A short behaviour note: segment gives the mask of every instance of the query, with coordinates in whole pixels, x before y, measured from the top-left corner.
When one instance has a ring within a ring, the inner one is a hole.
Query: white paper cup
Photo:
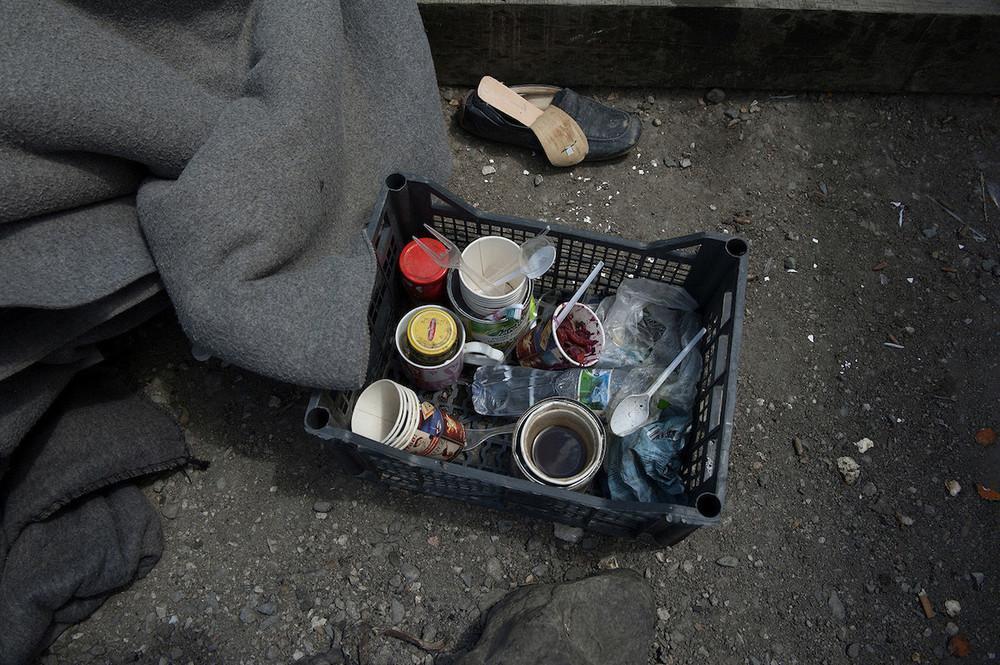
[[[405,391],[405,395],[404,410],[405,418],[403,426],[398,436],[388,443],[393,447],[399,449],[404,449],[408,444],[418,428],[420,420],[419,399],[413,391],[401,386]]]
[[[410,396],[411,391],[403,386],[393,383],[399,395],[400,399],[400,406],[395,425],[385,441],[388,445],[392,445],[392,442],[401,436],[406,433],[411,409],[410,403],[412,400]]]
[[[403,410],[403,403],[401,394],[394,381],[383,379],[373,383],[364,390],[356,401],[351,420],[351,428],[352,432],[380,442],[387,442],[391,437]]]
[[[520,246],[511,240],[497,236],[484,236],[470,243],[462,253],[465,263],[481,277],[485,280],[502,270],[508,269],[520,259],[521,251]],[[459,270],[460,286],[464,299],[475,314],[486,315],[523,300],[527,287],[527,278],[522,275],[497,288],[495,293],[484,293],[463,270]]]

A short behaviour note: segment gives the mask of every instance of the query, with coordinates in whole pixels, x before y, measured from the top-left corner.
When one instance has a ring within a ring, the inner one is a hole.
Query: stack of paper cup
[[[419,425],[419,399],[413,390],[387,379],[383,379],[375,382],[365,389],[358,398],[352,415],[351,430],[355,433],[396,448],[401,448],[408,443]]]
[[[517,266],[522,252],[520,246],[511,240],[497,236],[484,236],[469,244],[462,253],[463,260],[470,270],[476,271],[479,281],[486,282],[492,277],[512,270],[511,266]],[[512,305],[523,302],[528,288],[528,279],[522,274],[503,284],[497,286],[488,293],[481,290],[473,278],[460,269],[459,273],[461,293],[466,303],[473,313],[485,316]]]
[[[447,460],[452,459],[465,448],[465,430],[463,425],[444,411],[427,402],[421,402],[413,390],[387,379],[383,379],[373,383],[359,395],[352,414],[351,429],[354,433],[382,443],[393,448],[413,454]]]

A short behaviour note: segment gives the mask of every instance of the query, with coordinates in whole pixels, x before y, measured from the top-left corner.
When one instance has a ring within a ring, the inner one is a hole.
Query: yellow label
[[[452,351],[458,338],[458,332],[455,320],[446,310],[434,307],[422,310],[412,317],[407,326],[407,339],[413,351],[422,356],[430,358],[446,356]]]

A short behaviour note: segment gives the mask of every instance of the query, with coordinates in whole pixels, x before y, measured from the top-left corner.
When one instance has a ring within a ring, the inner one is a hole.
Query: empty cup
[[[373,440],[392,445],[398,439],[407,434],[407,421],[416,407],[416,395],[413,391],[390,380],[384,379],[373,383],[360,394],[355,404],[351,420],[351,430],[355,433]]]
[[[489,279],[519,260],[521,253],[520,246],[511,240],[498,236],[484,236],[470,243],[461,254],[467,267],[485,280]],[[522,274],[503,284],[499,285],[490,293],[486,293],[479,289],[472,279],[459,270],[460,286],[464,299],[474,314],[487,315],[513,304],[522,302],[527,288],[527,278]]]

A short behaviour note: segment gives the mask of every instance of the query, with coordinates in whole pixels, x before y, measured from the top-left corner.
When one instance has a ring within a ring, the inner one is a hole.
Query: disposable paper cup
[[[488,297],[478,296],[468,292],[465,292],[466,301],[470,309],[479,316],[488,316],[513,304],[520,302],[524,297],[527,288],[526,279],[513,291],[501,297],[490,299]]]
[[[451,270],[447,278],[447,294],[452,308],[457,314],[467,333],[473,340],[485,343],[498,349],[505,350],[514,344],[535,320],[537,311],[536,303],[533,294],[533,280],[527,280],[524,297],[520,303],[522,307],[520,319],[505,319],[498,321],[483,318],[481,314],[473,312],[463,296],[457,270]]]
[[[565,303],[558,306],[550,317],[537,320],[537,325],[525,333],[518,342],[516,348],[517,358],[522,366],[551,370],[590,367],[598,362],[605,343],[605,331],[599,318],[593,310],[580,303],[575,304],[563,325],[578,322],[584,326],[595,343],[594,348],[582,363],[576,361],[565,352],[559,339],[552,329],[553,319],[565,307]]]
[[[517,263],[521,254],[520,246],[511,240],[497,236],[484,236],[469,244],[462,253],[465,263],[480,276],[485,279]],[[460,285],[464,298],[475,314],[486,315],[522,300],[527,287],[527,278],[522,275],[508,282],[497,290],[497,294],[487,294],[480,290],[472,280],[460,269]]]
[[[537,403],[518,420],[513,436],[512,460],[516,471],[526,478],[540,484],[565,488],[574,491],[585,491],[603,464],[606,453],[606,434],[603,424],[589,408],[576,401],[563,398],[550,398]],[[563,478],[552,477],[544,473],[534,461],[533,452],[534,443],[540,433],[552,426],[561,426],[573,430],[583,443],[587,452],[587,465],[577,474]]]
[[[402,449],[409,443],[419,424],[420,413],[419,408],[419,399],[413,391],[397,384],[397,388],[404,394],[404,405],[401,411],[403,421],[401,426],[395,437],[388,442],[393,448]]]
[[[394,427],[386,438],[386,443],[392,446],[393,441],[404,433],[409,415],[408,403],[409,397],[404,387],[398,384],[394,384],[400,398],[400,407]]]
[[[380,442],[387,442],[397,426],[397,421],[404,410],[401,392],[397,390],[395,382],[387,379],[383,379],[373,383],[361,393],[357,400],[352,414],[351,425],[352,432]]]

